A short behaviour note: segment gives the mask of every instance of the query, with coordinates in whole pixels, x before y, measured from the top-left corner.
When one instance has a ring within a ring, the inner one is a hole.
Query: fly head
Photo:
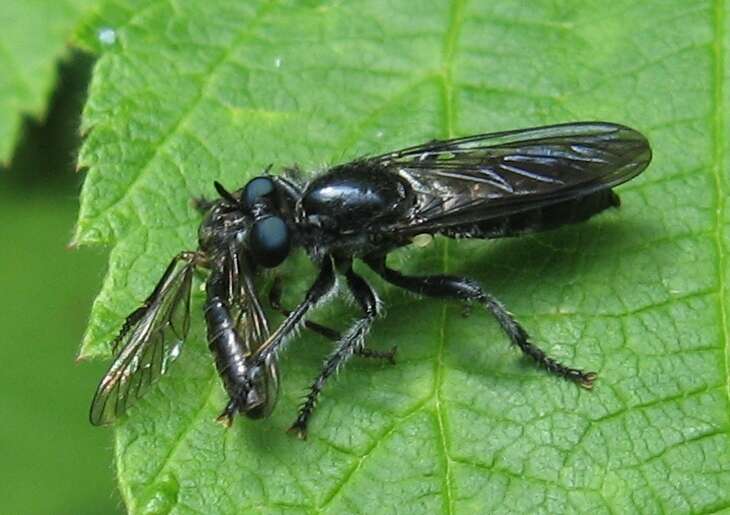
[[[277,202],[277,191],[273,180],[267,176],[259,176],[249,181],[244,187],[241,193],[241,202],[243,209],[252,216],[253,221],[246,238],[246,246],[254,262],[266,268],[273,268],[281,264],[289,254],[291,247],[291,240],[290,229],[284,219],[279,214]]]

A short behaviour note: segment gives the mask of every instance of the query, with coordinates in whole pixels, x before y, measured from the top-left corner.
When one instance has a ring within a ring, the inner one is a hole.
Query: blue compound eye
[[[279,216],[270,216],[254,222],[249,235],[248,247],[256,263],[267,268],[272,268],[281,264],[288,255],[290,248],[289,230],[284,221]]]
[[[248,182],[244,188],[242,195],[242,201],[244,206],[249,209],[258,201],[262,198],[271,195],[274,191],[274,182],[268,177],[261,176],[255,178]]]

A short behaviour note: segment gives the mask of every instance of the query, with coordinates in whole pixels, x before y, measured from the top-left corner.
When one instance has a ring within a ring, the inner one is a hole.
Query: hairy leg
[[[257,365],[263,365],[269,357],[278,353],[292,335],[298,326],[303,323],[307,313],[327,296],[333,289],[335,285],[335,275],[334,266],[331,256],[326,256],[322,262],[320,271],[314,282],[305,295],[304,299],[285,319],[261,346],[252,358]]]
[[[406,276],[395,270],[387,267],[384,256],[379,256],[366,259],[366,263],[377,273],[387,281],[404,289],[426,296],[445,298],[451,298],[479,303],[487,309],[497,320],[512,342],[525,354],[531,358],[540,366],[552,373],[572,381],[587,389],[591,388],[597,374],[593,372],[588,372],[567,366],[550,357],[541,349],[530,341],[529,336],[525,330],[496,298],[482,290],[479,284],[472,280],[465,278],[447,275],[419,276]]]
[[[342,366],[351,356],[364,347],[364,340],[379,312],[379,300],[373,289],[369,286],[365,280],[349,268],[346,274],[347,284],[355,299],[364,313],[339,340],[336,348],[327,359],[320,374],[312,384],[308,395],[300,408],[297,418],[289,431],[295,434],[302,439],[306,438],[306,434],[308,422],[316,406],[318,398],[328,378]]]
[[[282,291],[280,277],[276,277],[272,286],[269,292],[269,302],[272,308],[286,317],[292,312],[281,305],[281,299]],[[366,348],[356,348],[355,355],[362,357],[388,360],[391,364],[395,364],[395,356],[397,352],[397,346],[393,346],[390,351],[379,351]],[[304,323],[304,327],[311,331],[316,333],[331,341],[339,341],[342,337],[341,333],[328,327],[312,321],[306,320]]]

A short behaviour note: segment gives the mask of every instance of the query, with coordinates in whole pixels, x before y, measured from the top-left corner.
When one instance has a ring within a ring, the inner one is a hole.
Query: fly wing
[[[245,345],[248,353],[254,354],[270,335],[268,320],[259,300],[253,278],[253,272],[250,265],[245,257],[239,254],[235,247],[230,247],[224,261],[224,269],[228,277],[230,297],[229,303],[233,308],[237,331]],[[279,393],[279,379],[278,364],[275,356],[271,356],[265,363],[266,385],[266,403],[263,416],[268,416],[276,405]]]
[[[253,284],[252,277],[247,275],[242,282],[242,286],[244,294],[241,304],[241,309],[244,314],[239,325],[239,334],[243,334],[250,345],[252,351],[256,351],[264,341],[268,338],[270,333],[268,325],[268,321],[258,299],[255,288]]]
[[[103,425],[111,423],[139,398],[168,370],[169,364],[179,356],[180,347],[187,335],[189,328],[190,296],[193,271],[195,267],[192,259],[182,256],[174,258],[153,292],[143,305],[130,315],[112,344],[114,360],[99,385],[91,405],[90,420],[93,425]]]
[[[227,249],[222,263],[225,280],[226,300],[231,309],[232,316],[236,321],[237,331],[248,347],[248,352],[254,352],[269,335],[268,320],[259,302],[250,265],[234,244]]]
[[[415,204],[405,219],[382,229],[403,233],[428,232],[455,225],[476,222],[545,206],[610,188],[629,180],[644,170],[651,160],[651,150],[645,137],[633,129],[615,124],[600,122],[581,122],[466,137],[443,141],[436,141],[363,160],[369,165],[401,176],[407,180],[415,191]]]

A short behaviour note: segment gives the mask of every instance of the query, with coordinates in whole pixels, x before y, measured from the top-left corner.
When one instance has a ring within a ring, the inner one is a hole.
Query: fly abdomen
[[[449,227],[439,232],[449,237],[456,238],[496,238],[517,236],[523,234],[543,231],[557,228],[566,225],[582,222],[610,207],[617,207],[621,204],[617,194],[608,189],[549,205],[469,224]]]
[[[542,209],[542,220],[537,230],[545,230],[555,228],[564,225],[582,222],[599,213],[606,209],[613,207],[619,207],[620,200],[617,194],[610,189],[606,189],[567,201],[547,206]]]
[[[249,352],[245,344],[236,331],[236,326],[226,304],[218,297],[211,297],[205,304],[204,311],[207,327],[207,335],[209,348],[214,355],[217,369],[230,397],[235,398],[242,389],[246,376],[246,357]]]

